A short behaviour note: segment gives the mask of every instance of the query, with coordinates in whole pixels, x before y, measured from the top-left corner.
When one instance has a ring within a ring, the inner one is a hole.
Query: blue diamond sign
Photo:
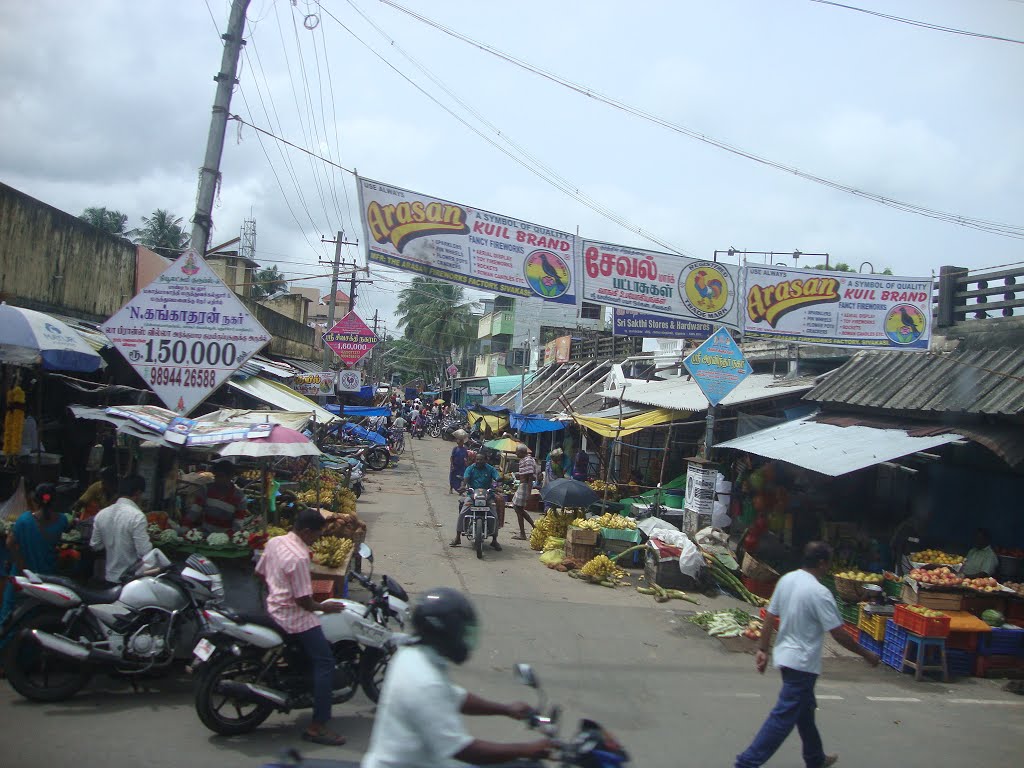
[[[711,406],[716,406],[753,371],[728,331],[724,328],[720,328],[685,359],[684,364],[707,398]]]

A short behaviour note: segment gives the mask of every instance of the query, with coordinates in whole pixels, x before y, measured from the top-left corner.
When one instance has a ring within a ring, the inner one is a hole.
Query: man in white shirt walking
[[[153,549],[147,530],[147,520],[139,505],[146,488],[145,480],[136,474],[122,479],[118,488],[119,497],[115,503],[99,511],[94,519],[90,545],[93,550],[106,550],[105,580],[111,584],[119,584],[124,572]]]
[[[816,701],[813,689],[822,670],[822,651],[825,633],[829,633],[840,645],[861,656],[872,666],[878,666],[879,656],[856,643],[842,628],[842,621],[834,597],[819,581],[828,573],[832,556],[831,548],[823,542],[811,542],[804,548],[802,568],[786,574],[777,583],[768,608],[756,661],[757,671],[763,674],[767,665],[770,642],[776,618],[780,623],[774,650],[774,666],[780,669],[783,685],[776,704],[750,746],[736,758],[735,768],[755,768],[766,764],[796,726],[802,741],[804,762],[807,768],[835,765],[838,755],[826,755],[815,722]]]

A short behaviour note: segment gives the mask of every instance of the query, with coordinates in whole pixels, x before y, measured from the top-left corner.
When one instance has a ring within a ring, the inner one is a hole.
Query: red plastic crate
[[[860,635],[860,631],[859,627],[855,624],[844,622],[843,626],[843,630],[853,638],[855,642],[859,642]]]
[[[947,649],[954,649],[974,652],[977,650],[979,639],[979,633],[975,632],[950,632],[946,640],[946,645]]]
[[[749,578],[745,576],[741,576],[741,581],[746,588],[754,594],[765,599],[770,599],[774,590],[775,586],[777,582],[771,581],[760,581]]]
[[[904,605],[896,605],[894,619],[896,624],[905,628],[912,633],[924,637],[947,637],[950,632],[951,617],[947,616],[932,618],[926,617],[909,610]]]

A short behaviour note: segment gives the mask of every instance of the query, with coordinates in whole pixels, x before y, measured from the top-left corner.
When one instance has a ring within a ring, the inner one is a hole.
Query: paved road
[[[631,751],[637,767],[728,766],[756,731],[778,692],[777,675],[757,676],[750,657],[730,652],[685,621],[674,602],[671,611],[628,589],[611,590],[583,584],[543,568],[524,543],[504,540],[505,550],[478,561],[470,548],[449,549],[455,501],[446,491],[448,443],[430,439],[416,441],[397,468],[374,476],[358,510],[368,523],[378,573],[391,573],[414,592],[439,584],[464,588],[473,595],[483,617],[481,650],[454,676],[466,687],[492,698],[530,700],[529,691],[514,684],[509,670],[516,661],[533,662],[552,700],[564,705],[568,722],[587,714],[614,730]],[[20,700],[5,686],[0,686],[0,735],[4,765],[20,768],[106,768],[124,765],[254,768],[286,746],[298,746],[297,729],[307,713],[275,717],[251,736],[224,739],[208,734],[192,712],[189,680],[163,680],[142,691],[104,681],[62,705],[34,705]],[[1024,699],[1001,691],[997,682],[969,679],[950,684],[914,682],[884,667],[876,670],[832,648],[819,687],[819,723],[829,750],[841,753],[843,765],[925,768],[969,764],[996,766],[1019,764],[1024,741]],[[350,737],[347,748],[311,748],[310,756],[357,758],[368,741],[373,707],[360,695],[336,711],[336,726]],[[484,738],[519,740],[525,735],[520,725],[506,720],[474,719],[471,730]],[[795,735],[769,765],[802,766]],[[701,599],[706,605],[733,605],[733,601]]]

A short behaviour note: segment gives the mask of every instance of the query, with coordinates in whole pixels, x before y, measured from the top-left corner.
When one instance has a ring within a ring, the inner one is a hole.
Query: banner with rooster
[[[736,266],[583,239],[580,292],[584,300],[609,306],[643,311],[670,317],[687,318],[737,328],[739,322],[738,280],[739,270]]]
[[[932,280],[927,278],[837,272],[809,269],[789,269],[770,266],[760,267],[748,266],[744,271],[743,334],[745,339],[773,339],[792,343],[925,352],[929,347],[931,336]]]
[[[576,240],[573,235],[509,217],[432,197],[361,177],[358,182],[368,261],[432,278],[444,280],[483,291],[574,305],[577,300],[573,278]]]

